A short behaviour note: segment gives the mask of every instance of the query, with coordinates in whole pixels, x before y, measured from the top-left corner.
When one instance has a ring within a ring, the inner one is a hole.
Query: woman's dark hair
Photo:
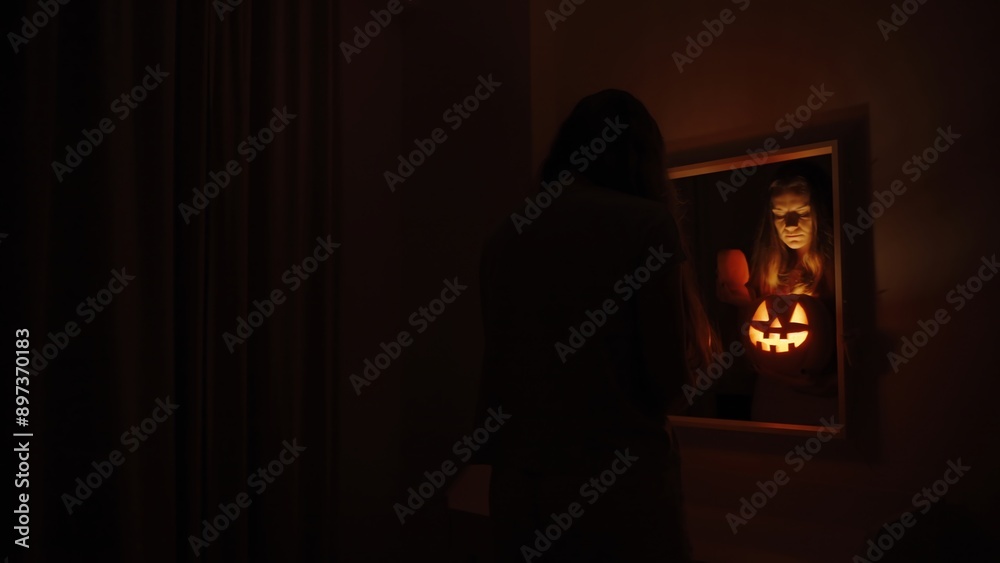
[[[592,184],[639,197],[662,200],[673,196],[667,185],[663,138],[655,120],[640,101],[625,91],[609,89],[583,98],[562,125],[542,166],[541,177],[543,182],[556,181],[561,172],[568,171]],[[589,146],[597,140],[603,142],[606,148],[594,161],[579,154],[580,146]],[[618,137],[608,142],[601,134],[612,125]],[[583,161],[588,166],[580,173]]]
[[[621,90],[609,89],[585,97],[576,106],[560,128],[541,169],[542,184],[558,180],[561,173],[568,172],[590,184],[638,197],[663,202],[679,226],[679,206],[677,194],[667,177],[663,137],[655,120],[642,103],[629,93]],[[687,259],[680,266],[684,298],[685,343],[690,377],[696,368],[706,368],[713,361],[711,353],[719,350],[719,344],[705,314],[695,275],[693,260]],[[579,153],[581,146],[589,146],[599,138],[605,147],[598,157],[592,160]],[[680,247],[685,256],[691,257],[684,235],[680,233]],[[602,135],[606,129],[618,136],[609,141]],[[584,161],[588,165],[581,171]]]

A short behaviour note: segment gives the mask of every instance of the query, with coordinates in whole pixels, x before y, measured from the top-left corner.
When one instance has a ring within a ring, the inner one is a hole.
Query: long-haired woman
[[[833,290],[830,283],[833,243],[831,220],[827,207],[827,200],[821,175],[802,163],[793,163],[779,169],[768,190],[767,208],[763,214],[752,256],[750,286],[758,297],[770,295],[803,294],[822,299],[830,298]]]
[[[491,513],[501,561],[688,561],[689,554],[681,517],[678,447],[665,417],[672,405],[683,402],[682,388],[693,369],[710,361],[712,338],[696,289],[689,254],[676,226],[676,198],[667,181],[663,140],[657,124],[641,102],[624,91],[606,90],[582,99],[561,126],[541,169],[541,190],[526,199],[484,246],[480,279],[485,338],[481,414],[503,412],[504,424],[482,422],[489,432],[476,446],[482,462],[492,464]]]

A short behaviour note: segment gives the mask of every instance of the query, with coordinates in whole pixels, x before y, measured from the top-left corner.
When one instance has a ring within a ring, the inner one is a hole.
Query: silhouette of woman
[[[709,364],[712,338],[675,218],[677,202],[666,178],[663,141],[658,126],[641,102],[624,91],[606,90],[582,99],[560,129],[540,172],[543,188],[533,199],[542,211],[526,215],[522,208],[486,242],[480,266],[485,342],[481,411],[500,406],[510,418],[486,443],[479,461],[492,464],[490,511],[501,561],[629,561],[689,561],[689,546],[683,529],[678,450],[666,417],[671,405],[684,400],[681,389],[693,367]]]

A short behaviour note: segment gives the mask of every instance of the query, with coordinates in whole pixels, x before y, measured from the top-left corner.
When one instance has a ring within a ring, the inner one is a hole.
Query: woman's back
[[[500,405],[513,416],[493,445],[501,462],[542,469],[577,465],[602,450],[613,451],[631,441],[662,441],[666,438],[664,413],[669,400],[679,394],[685,380],[683,333],[673,319],[680,318],[677,267],[682,259],[673,218],[663,204],[594,186],[572,185],[520,232],[509,222],[496,232],[484,251],[481,276],[486,343],[484,395],[490,406]]]
[[[493,464],[490,501],[500,561],[525,561],[544,554],[549,562],[688,561],[688,543],[683,532],[679,459],[664,425],[668,400],[680,393],[685,369],[678,262],[682,259],[673,218],[662,204],[601,188],[581,185],[570,187],[519,235],[512,224],[499,229],[484,251],[481,276],[486,343],[483,398],[491,406],[501,406],[511,418],[490,440],[486,461]]]
[[[491,238],[483,252],[481,279],[485,345],[481,413],[489,407],[500,408],[509,416],[503,428],[491,436],[480,460],[493,465],[489,501],[500,561],[529,561],[545,552],[545,561],[687,561],[680,506],[679,458],[666,427],[666,409],[686,381],[688,349],[697,349],[703,359],[708,353],[708,343],[689,337],[697,331],[700,305],[681,273],[684,256],[673,214],[676,199],[668,187],[663,160],[663,140],[655,121],[640,101],[624,91],[608,90],[581,99],[559,130],[539,175],[547,187],[571,182],[555,195],[539,193],[537,200],[545,204],[539,214],[514,216]]]

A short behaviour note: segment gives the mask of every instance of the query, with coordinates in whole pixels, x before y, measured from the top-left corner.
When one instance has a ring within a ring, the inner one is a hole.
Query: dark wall
[[[422,472],[439,469],[444,461],[460,461],[451,446],[473,429],[479,380],[482,342],[479,309],[478,265],[480,249],[488,233],[506,217],[522,193],[530,189],[530,150],[528,14],[526,1],[475,4],[445,1],[404,3],[404,11],[352,63],[344,65],[343,104],[345,181],[343,266],[341,424],[344,558],[349,561],[415,561],[418,553],[443,557],[449,546],[449,528],[441,490],[402,525],[392,505],[407,502],[408,490],[426,480]],[[352,374],[362,375],[365,360],[373,358],[404,330],[412,338],[399,356],[357,395],[348,378]],[[389,189],[384,172],[398,172],[400,154],[408,155],[440,128],[447,137],[408,178]],[[433,322],[409,321],[412,314],[442,295],[446,279],[468,287]],[[443,113],[476,92],[481,77],[501,83],[459,126],[455,112]],[[341,36],[353,35],[352,28],[371,19],[367,11],[385,6],[371,1],[367,7],[343,7]]]
[[[343,198],[340,205],[342,222],[342,266],[340,282],[344,297],[339,308],[340,389],[338,429],[340,442],[339,459],[341,468],[339,489],[342,501],[338,511],[342,543],[339,555],[345,560],[371,561],[388,560],[388,547],[398,541],[397,527],[379,526],[380,542],[372,532],[373,521],[385,513],[399,468],[400,395],[389,374],[358,395],[348,378],[349,374],[363,375],[363,358],[376,354],[380,340],[388,338],[399,317],[402,271],[398,246],[401,208],[399,200],[391,197],[381,177],[381,168],[391,161],[401,145],[401,22],[398,16],[359,54],[353,55],[349,64],[341,57],[341,139],[343,143]],[[355,35],[354,26],[363,27],[372,19],[369,9],[385,9],[385,4],[365,6],[360,3],[341,4],[339,36],[349,43]]]

